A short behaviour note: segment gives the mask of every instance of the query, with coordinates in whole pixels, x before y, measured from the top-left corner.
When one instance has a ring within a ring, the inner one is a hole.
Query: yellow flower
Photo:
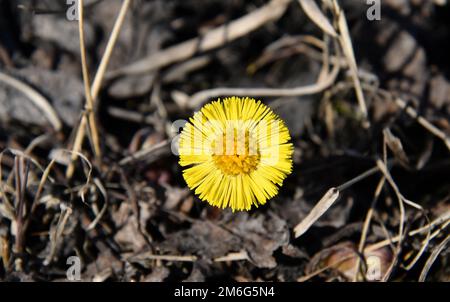
[[[257,207],[276,195],[285,178],[292,170],[292,161],[293,145],[289,143],[290,137],[289,131],[282,120],[268,107],[259,101],[249,98],[230,97],[207,104],[190,119],[181,132],[179,142],[180,166],[187,167],[183,172],[183,176],[187,184],[202,200],[206,200],[209,204],[222,208],[231,207],[232,210],[249,210],[253,204]]]

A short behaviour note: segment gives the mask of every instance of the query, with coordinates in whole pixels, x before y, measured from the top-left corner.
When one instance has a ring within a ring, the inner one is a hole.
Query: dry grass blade
[[[54,158],[48,165],[44,171],[42,176],[41,177],[38,188],[33,199],[30,212],[28,216],[31,216],[35,210],[38,204],[39,200],[40,197],[44,188],[44,186],[46,182],[49,177],[50,172],[55,162]],[[27,219],[24,224],[23,231],[24,233],[28,228],[28,226],[30,222],[30,219]]]
[[[91,93],[94,104],[98,96],[101,86],[101,84],[104,78],[105,74],[111,55],[124,22],[126,14],[128,10],[132,0],[124,0],[123,2],[117,18],[114,25],[106,47],[105,52],[103,55],[96,74],[94,78],[91,90]]]
[[[441,139],[449,150],[450,150],[450,137],[448,136],[442,131],[436,127],[423,117],[418,114],[416,110],[415,110],[411,107],[407,106],[407,103],[403,100],[399,98],[398,97],[395,101],[395,102],[400,108],[405,109],[407,114],[411,117],[418,120],[417,121],[417,122],[435,136]]]
[[[211,62],[211,55],[202,55],[204,56],[199,56],[173,66],[166,71],[162,77],[161,83],[170,83],[181,79],[190,73],[201,68],[202,68]]]
[[[375,88],[371,85],[363,84],[363,88],[369,92],[373,93],[377,92],[383,97],[394,102],[398,107],[404,110],[411,118],[415,119],[419,124],[433,135],[442,140],[449,151],[450,151],[450,137],[446,133],[435,126],[429,121],[422,116],[413,108],[406,103],[403,99],[396,97],[390,92],[380,88],[373,89]]]
[[[429,271],[431,267],[439,255],[444,249],[450,241],[450,235],[446,235],[448,236],[435,248],[430,256],[427,260],[421,273],[419,278],[419,282],[423,282],[425,281]]]
[[[85,197],[84,195],[88,188],[91,181],[91,177],[93,168],[91,162],[87,159],[88,158],[81,153],[78,153],[78,156],[82,159],[81,163],[82,162],[84,169],[86,180],[85,184],[83,185],[80,191],[81,198],[84,203],[85,201]]]
[[[420,211],[421,211],[425,210],[420,205],[410,200],[403,196],[403,195],[399,190],[396,184],[387,168],[386,164],[380,160],[377,160],[377,165],[380,170],[386,177],[386,178],[391,185],[398,196],[404,203]]]
[[[352,255],[350,256],[346,256],[341,258],[330,264],[329,264],[322,268],[316,270],[304,276],[298,278],[297,281],[298,282],[304,282],[328,270],[329,269],[334,268],[342,263],[347,260],[352,258],[354,256]]]
[[[47,119],[55,130],[58,131],[62,129],[62,123],[59,118],[56,112],[50,104],[49,101],[33,88],[27,84],[16,79],[0,71],[0,81],[14,88],[21,92],[29,98],[45,115]]]
[[[24,152],[23,151],[11,148],[9,148],[1,152],[7,151],[12,152],[10,153],[16,156],[20,156],[23,157],[28,160],[32,163],[42,172],[44,172],[44,168],[37,162],[37,160],[32,157],[33,156],[28,155]]]
[[[101,182],[98,178],[94,178],[94,183],[100,191],[103,196],[104,200],[104,204],[100,212],[96,213],[96,215],[95,219],[91,222],[87,228],[88,231],[94,229],[98,223],[105,213],[108,207],[108,197],[107,192],[105,188]]]
[[[13,205],[10,201],[4,187],[8,187],[8,179],[5,185],[3,182],[3,169],[2,171],[3,156],[5,151],[13,152],[9,148],[0,152],[0,200],[2,201],[0,204],[0,217],[3,216],[11,221],[15,221],[16,217],[15,210]],[[33,148],[37,143],[47,136],[45,135],[39,137],[32,142],[28,147],[23,154],[25,158],[30,158],[28,154]],[[27,224],[29,220],[26,219],[24,223],[23,232],[25,232]],[[12,172],[9,177],[13,176]],[[32,212],[33,210],[29,211]]]
[[[358,247],[358,251],[360,255],[364,255],[364,251],[365,243],[367,238],[368,232],[375,208],[377,202],[381,193],[381,191],[385,183],[385,177],[382,177],[379,182],[376,188],[370,209],[368,210],[361,233],[360,241]],[[358,274],[357,273],[361,268],[361,258],[357,256],[356,260],[355,269],[355,275],[353,281],[357,281]]]
[[[87,126],[87,119],[85,114],[83,114],[79,125],[78,124],[78,129],[73,145],[71,157],[71,160],[66,171],[66,175],[67,179],[71,179],[75,169],[75,165],[74,164],[77,159],[82,147],[82,143],[84,139],[84,135],[86,126]]]
[[[401,250],[402,242],[404,235],[404,226],[406,218],[405,208],[404,203],[404,199],[384,162],[380,160],[377,160],[377,165],[380,170],[384,175],[386,179],[391,186],[395,192],[396,196],[398,200],[400,213],[400,218],[398,234],[399,239],[396,250],[394,259],[393,260],[383,279],[387,279],[390,275],[394,267],[398,260],[398,256]]]
[[[26,159],[42,172],[44,172],[44,168],[38,163],[36,159],[35,159],[31,156],[27,154],[23,151],[11,148],[7,148],[0,153],[0,163],[4,152],[10,152],[12,155],[22,157]],[[14,174],[10,173],[6,181],[5,186],[11,188],[10,184],[11,185]],[[50,178],[51,182],[52,181],[54,180]]]
[[[124,21],[126,13],[130,5],[131,0],[124,0],[118,16],[115,22],[114,26],[107,44],[105,52],[102,58],[96,74],[92,85],[90,94],[92,99],[92,108],[94,108],[96,100],[98,96],[101,86],[106,70],[108,64],[113,50],[118,37],[119,33]],[[87,121],[85,115],[83,115],[75,138],[71,162],[68,167],[66,171],[66,176],[69,180],[72,176],[74,171],[74,162],[77,158],[80,151],[81,151],[81,147],[85,134],[86,127]],[[96,136],[91,131],[92,137]],[[90,95],[87,92],[86,95]]]
[[[433,234],[438,234],[443,229],[450,224],[450,212],[447,212],[428,224],[417,229],[413,230],[408,233],[408,236],[413,236],[427,232],[433,227],[443,224],[443,226]],[[399,242],[402,236],[395,236],[395,237],[381,241],[377,243],[370,245],[363,250],[364,254],[370,253],[393,243]],[[299,278],[297,281],[302,282],[307,280],[341,263],[350,258],[347,256],[343,256],[331,264],[325,267],[311,273],[305,276]],[[444,244],[445,246],[448,242]],[[441,252],[439,250],[438,254]],[[434,236],[429,237],[433,238]]]
[[[165,140],[152,146],[151,147],[140,150],[135,153],[120,160],[119,164],[121,165],[125,165],[135,161],[145,160],[148,163],[152,162],[159,158],[162,154],[167,154],[171,151],[169,147],[171,143],[169,140]]]
[[[276,20],[282,16],[291,0],[271,0],[269,3],[242,17],[229,23],[218,27],[209,31],[202,37],[198,37],[176,45],[158,52],[152,54],[147,57],[113,72],[107,76],[114,77],[129,74],[136,74],[148,72],[164,67],[173,63],[187,59],[198,53],[204,52],[216,48],[241,37],[269,22]]]
[[[10,256],[9,243],[7,238],[6,237],[6,236],[1,235],[0,238],[0,257],[2,260],[3,267],[7,269],[9,268]]]
[[[420,249],[413,259],[414,260],[411,260],[409,264],[405,266],[405,269],[408,270],[412,269],[417,262],[424,253],[427,248],[429,243],[432,238],[431,229],[431,227],[430,227],[426,237],[423,241]],[[426,215],[427,219],[429,218]]]
[[[316,83],[309,85],[297,87],[276,89],[268,88],[217,88],[200,91],[191,96],[187,105],[194,109],[199,107],[210,98],[221,96],[239,96],[260,97],[264,96],[269,97],[281,97],[298,96],[314,94],[321,92],[331,86],[334,82],[339,72],[340,68],[339,64],[336,63],[328,76]]]
[[[7,218],[11,220],[15,220],[15,210],[13,205],[9,199],[4,189],[3,176],[2,164],[4,152],[3,150],[1,153],[0,151],[0,191],[2,203],[0,205],[0,214]]]
[[[27,184],[27,176],[29,168],[28,165],[29,161],[24,162],[24,157],[18,155],[15,159],[16,183],[16,189],[17,195],[16,200],[18,200],[16,208],[16,212],[15,219],[17,227],[17,233],[15,245],[15,252],[19,253],[23,253],[25,246],[26,235],[28,227],[29,226],[31,217],[35,211],[37,205],[45,183],[49,177],[49,173],[54,163],[52,160],[43,173],[39,184],[38,189],[32,202],[29,206],[25,204],[24,196]],[[1,172],[0,177],[1,179]]]
[[[294,229],[295,238],[299,237],[307,231],[326,211],[332,206],[339,196],[339,190],[333,187],[328,190],[302,222],[297,225]]]
[[[79,0],[78,3],[79,23],[78,21],[79,29],[80,51],[81,55],[83,79],[85,91],[86,101],[85,107],[87,112],[88,118],[88,122],[93,140],[94,152],[97,159],[101,159],[101,152],[98,132],[96,124],[94,109],[94,105],[90,89],[89,75],[86,56],[86,51],[84,39],[84,19],[83,0]]]
[[[390,149],[401,164],[406,165],[409,161],[408,157],[405,152],[403,148],[403,146],[399,138],[398,138],[393,134],[389,128],[385,128],[383,131],[384,140],[386,144]]]
[[[249,258],[248,253],[244,250],[243,250],[239,252],[230,253],[224,256],[218,257],[213,260],[216,262],[237,261],[244,260],[248,260]]]
[[[261,55],[252,63],[247,68],[248,73],[253,75],[254,74],[263,67],[270,63],[283,59],[291,57],[297,54],[302,54],[315,61],[322,62],[323,67],[319,77],[318,76],[319,82],[324,77],[328,76],[329,72],[329,63],[339,63],[342,65],[346,64],[345,60],[329,53],[329,36],[325,34],[323,41],[313,36],[307,35],[303,35],[282,37],[266,47]]]
[[[314,0],[298,0],[298,1],[308,17],[327,34],[333,37],[337,36],[336,32],[333,27],[317,5]]]
[[[354,184],[374,174],[379,171],[379,168],[375,166],[375,167],[372,168],[349,180],[346,182],[338,186],[337,189],[340,191],[342,191],[348,188]]]
[[[129,258],[128,261],[133,262],[134,262],[146,260],[160,260],[169,261],[188,262],[194,262],[198,259],[196,256],[192,255],[187,255],[183,256],[177,255],[157,255],[150,253],[145,253]]]
[[[17,234],[15,240],[15,251],[20,255],[23,251],[25,237],[24,239],[23,227],[26,210],[25,195],[26,190],[28,181],[29,169],[29,164],[24,157],[20,156],[16,156],[14,161],[15,167],[14,169],[15,173],[15,183],[16,195],[15,202],[16,212],[16,216]]]
[[[364,96],[358,74],[358,69],[355,58],[354,54],[353,47],[344,11],[340,9],[336,1],[335,0],[335,5],[339,11],[337,11],[338,17],[338,24],[340,33],[339,38],[344,54],[347,59],[352,78],[354,83],[355,89],[356,94],[359,105],[364,118],[367,118],[368,113]]]
[[[79,191],[82,201],[85,202],[85,195],[84,197],[85,192],[88,188],[90,183],[91,183],[91,177],[93,169],[93,167],[91,163],[87,157],[80,152],[77,153],[77,157],[81,158],[81,162],[84,168],[83,170],[86,178],[86,182],[84,183],[82,187]],[[58,152],[61,152],[55,157],[63,155],[61,154],[66,152],[70,154],[73,159],[73,155],[74,151],[63,149],[58,149]],[[58,162],[57,158],[55,160]]]
[[[56,226],[52,227],[50,234],[51,245],[49,254],[48,255],[44,261],[44,265],[49,265],[53,259],[56,252],[57,247],[64,230],[64,228],[69,218],[72,213],[72,208],[68,207],[63,204],[61,204],[61,212],[57,222]]]
[[[414,236],[429,231],[430,228],[440,225],[444,223],[444,225],[440,229],[435,232],[436,233],[440,232],[445,227],[450,224],[450,211],[437,218],[433,221],[426,225],[417,229],[413,230],[408,233],[408,236]],[[401,236],[395,236],[395,237],[378,242],[379,243],[372,244],[364,248],[364,254],[366,254],[377,250],[381,248],[391,244],[397,242],[401,239]],[[341,263],[350,258],[347,256],[343,256],[331,264],[312,273],[305,276],[299,278],[297,281],[301,282],[309,279]]]
[[[353,178],[337,187],[334,187],[328,190],[325,194],[302,222],[297,225],[294,229],[295,238],[297,238],[303,234],[331,207],[338,198],[341,191],[346,189],[356,183],[374,174],[379,171],[379,168],[376,166],[368,170]]]
[[[432,228],[439,225],[444,224],[444,228],[450,221],[450,211],[442,215],[426,225],[411,231],[408,234],[409,237],[413,236],[427,232]],[[385,246],[398,242],[402,238],[397,235],[397,236],[372,244],[364,249],[365,253],[373,251]],[[430,240],[437,235],[440,230],[438,230],[430,236]]]
[[[25,154],[30,155],[35,148],[41,144],[48,141],[52,140],[53,136],[51,134],[47,133],[45,134],[43,134],[34,138],[33,139],[29,144],[24,151]]]

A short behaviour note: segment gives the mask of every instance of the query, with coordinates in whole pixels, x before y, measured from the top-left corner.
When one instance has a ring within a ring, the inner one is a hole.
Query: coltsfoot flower
[[[233,210],[249,210],[253,205],[257,207],[276,195],[284,180],[292,172],[292,161],[293,145],[289,142],[291,138],[288,130],[283,121],[268,107],[259,101],[249,98],[230,97],[207,104],[190,119],[181,132],[179,142],[180,165],[184,167],[183,176],[188,186],[203,200],[214,206],[221,208],[229,207]]]

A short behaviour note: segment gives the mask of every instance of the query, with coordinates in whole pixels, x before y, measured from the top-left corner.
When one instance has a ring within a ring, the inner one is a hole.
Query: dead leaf
[[[294,228],[295,237],[297,238],[304,234],[328,209],[332,206],[339,196],[339,191],[333,187],[327,191],[323,197],[321,198],[317,204],[311,211],[305,219]]]

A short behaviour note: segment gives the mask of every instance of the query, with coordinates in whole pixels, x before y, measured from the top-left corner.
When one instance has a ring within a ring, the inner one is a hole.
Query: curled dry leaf
[[[322,271],[328,268],[335,270],[348,280],[357,280],[361,281],[365,280],[374,281],[380,281],[387,271],[392,260],[393,255],[389,247],[383,247],[376,250],[364,253],[365,263],[362,270],[357,272],[355,268],[355,265],[359,257],[355,245],[351,242],[344,242],[323,250],[314,256],[308,265],[306,271],[308,275],[315,275],[315,272]]]
[[[307,217],[294,228],[294,232],[296,239],[302,235],[322,216],[334,203],[338,199],[339,195],[339,191],[335,187],[329,189],[307,216]]]

